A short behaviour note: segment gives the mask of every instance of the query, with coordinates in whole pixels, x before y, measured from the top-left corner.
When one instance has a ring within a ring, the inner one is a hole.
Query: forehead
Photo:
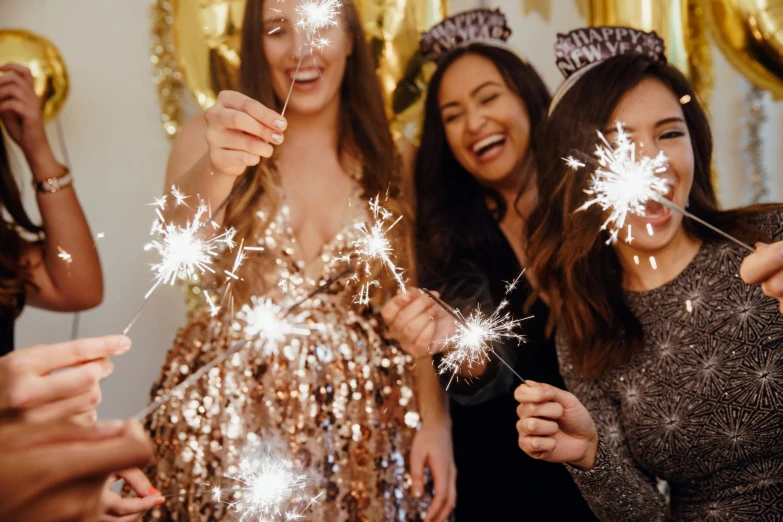
[[[489,81],[505,85],[504,79],[493,62],[487,58],[478,54],[472,53],[460,57],[450,64],[443,76],[439,91],[439,101],[443,104],[467,96],[479,86]]]
[[[657,79],[647,78],[623,95],[613,113],[609,123],[618,121],[631,127],[637,127],[645,125],[654,124],[662,119],[676,116],[683,117],[682,108],[678,98],[667,86]]]

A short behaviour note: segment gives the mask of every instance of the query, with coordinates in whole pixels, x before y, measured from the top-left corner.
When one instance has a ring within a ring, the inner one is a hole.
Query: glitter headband
[[[557,66],[566,79],[557,90],[550,105],[549,115],[567,92],[588,71],[608,59],[620,55],[641,55],[650,57],[655,62],[666,63],[665,50],[665,43],[654,31],[648,32],[620,26],[601,26],[576,29],[565,34],[558,33],[554,48]]]
[[[420,49],[424,58],[431,61],[438,62],[442,60],[453,51],[474,44],[486,45],[501,48],[511,52],[527,63],[526,59],[517,51],[507,43],[512,31],[508,26],[505,15],[498,9],[476,9],[463,12],[447,18],[422,34],[420,42]]]

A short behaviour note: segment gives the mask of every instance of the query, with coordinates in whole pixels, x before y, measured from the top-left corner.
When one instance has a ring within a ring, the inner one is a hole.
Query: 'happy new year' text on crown
[[[558,33],[554,48],[557,67],[566,78],[554,95],[550,108],[550,114],[562,97],[586,72],[607,59],[621,55],[644,55],[656,62],[666,63],[665,43],[654,31],[648,32],[626,27],[614,26],[602,26],[576,29],[564,34]]]
[[[424,58],[433,61],[439,61],[451,51],[474,43],[478,43],[502,47],[517,53],[508,46],[507,42],[512,30],[508,27],[505,15],[498,9],[476,9],[460,13],[445,19],[421,35],[420,49]]]

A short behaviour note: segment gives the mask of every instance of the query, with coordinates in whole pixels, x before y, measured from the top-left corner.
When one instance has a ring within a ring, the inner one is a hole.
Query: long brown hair
[[[399,182],[397,175],[399,164],[385,109],[373,58],[365,37],[355,5],[351,0],[342,2],[339,24],[353,41],[353,51],[347,59],[340,95],[339,144],[338,154],[348,168],[352,162],[360,162],[362,169],[360,183],[363,197],[370,198],[380,194],[389,194],[384,206],[395,212],[404,213],[404,208],[398,202]],[[260,237],[275,215],[280,205],[275,190],[269,190],[278,182],[273,158],[247,170],[244,176],[245,188],[227,205],[225,224],[236,229],[238,238],[248,242]],[[263,9],[265,0],[248,0],[244,14],[239,79],[240,88],[243,93],[280,112],[283,103],[274,93],[269,65],[265,54]],[[267,198],[271,206],[266,223],[259,219],[254,211],[262,198]],[[242,303],[248,299],[251,287],[241,284],[235,286],[235,295]],[[405,246],[406,225],[394,228],[394,237],[401,246]],[[401,266],[409,266],[410,250],[402,247],[397,255],[402,259]],[[249,261],[245,267],[245,273],[251,273],[248,267]],[[252,256],[259,260],[263,256]]]
[[[541,129],[538,163],[538,205],[528,220],[526,229],[529,266],[539,292],[545,296],[551,307],[549,328],[550,335],[555,325],[564,329],[574,365],[586,378],[595,378],[624,362],[643,345],[642,326],[625,301],[621,281],[622,269],[613,248],[605,246],[605,233],[600,230],[603,221],[601,209],[594,206],[583,212],[574,213],[585,201],[584,189],[590,174],[585,168],[575,172],[568,168],[562,157],[575,151],[592,151],[596,142],[596,129],[604,129],[622,96],[646,79],[653,78],[667,86],[676,97],[690,96],[691,101],[682,105],[694,152],[694,181],[689,197],[689,210],[695,215],[748,242],[768,239],[747,218],[766,207],[756,206],[726,211],[720,210],[711,180],[712,136],[707,117],[687,79],[673,66],[653,62],[645,56],[627,55],[612,58],[588,71],[563,97]],[[691,220],[685,219],[682,226],[690,236],[706,242],[721,239],[715,233]]]
[[[18,311],[20,297],[25,293],[25,285],[29,283],[29,267],[23,265],[22,258],[24,247],[28,242],[21,235],[25,234],[41,239],[43,228],[34,224],[25,211],[19,189],[11,169],[5,138],[0,130],[0,212],[2,219],[0,226],[0,280],[0,315],[13,311]]]

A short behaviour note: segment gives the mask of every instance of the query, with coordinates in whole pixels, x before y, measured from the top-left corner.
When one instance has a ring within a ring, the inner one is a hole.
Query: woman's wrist
[[[35,181],[44,181],[53,178],[57,178],[63,176],[68,173],[68,168],[58,162],[51,150],[48,147],[35,154],[26,155],[27,161]]]
[[[577,461],[569,463],[582,471],[590,471],[596,466],[599,440],[597,432],[593,432],[595,433],[589,438],[585,453],[583,457]]]

